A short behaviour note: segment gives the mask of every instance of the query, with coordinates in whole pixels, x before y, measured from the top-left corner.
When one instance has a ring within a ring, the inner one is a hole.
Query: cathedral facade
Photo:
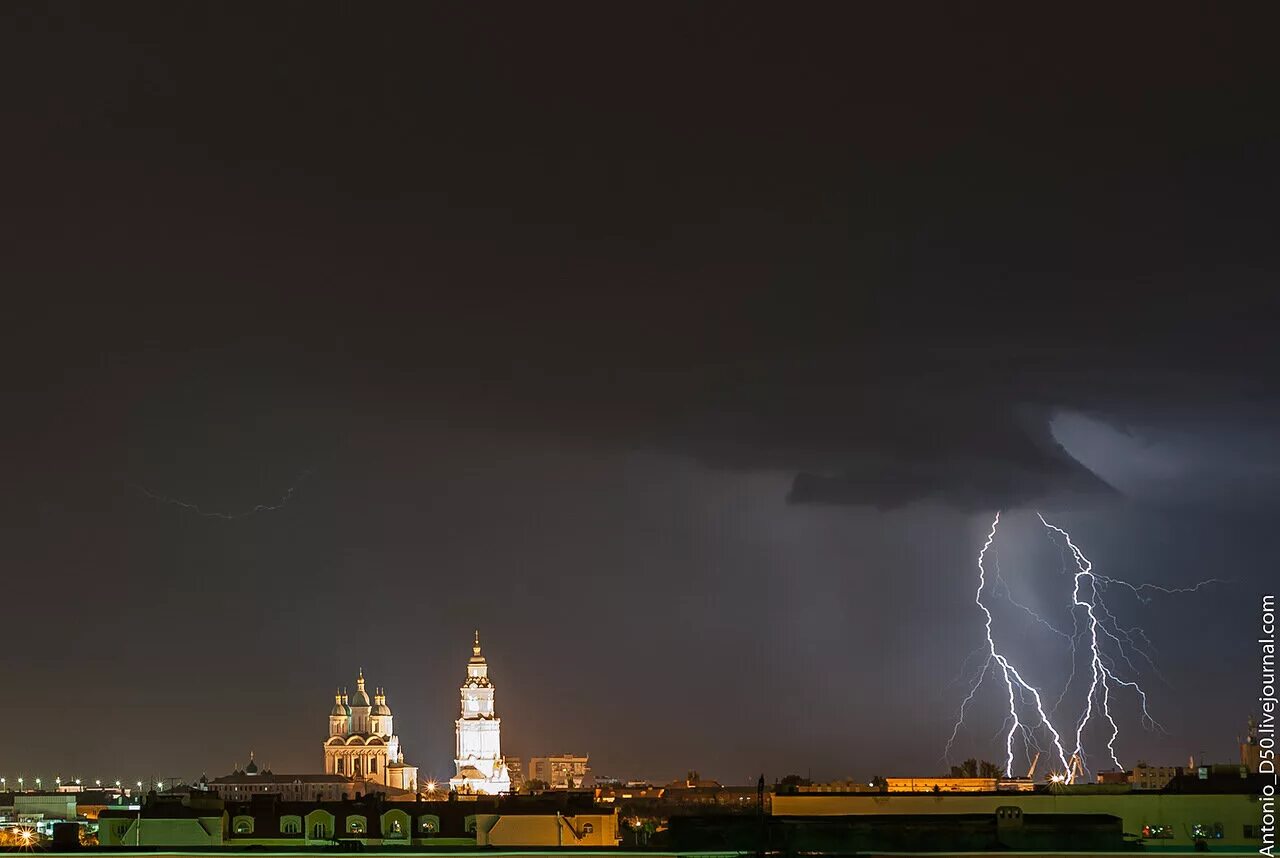
[[[467,675],[460,688],[461,714],[455,723],[456,733],[456,773],[450,780],[450,788],[460,793],[479,794],[494,794],[510,792],[511,786],[509,772],[501,753],[500,738],[500,721],[494,709],[494,686],[487,673],[487,662],[482,654],[477,630],[474,641],[473,654],[467,664]]]
[[[324,743],[325,773],[340,775],[405,790],[417,790],[417,767],[405,764],[398,736],[394,733],[393,716],[383,689],[375,689],[372,700],[366,690],[362,669],[356,679],[356,693],[349,698],[341,689],[336,695],[330,714],[328,736]]]

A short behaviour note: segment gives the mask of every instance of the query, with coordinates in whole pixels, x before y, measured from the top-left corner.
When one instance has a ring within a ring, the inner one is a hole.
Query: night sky
[[[62,3],[6,6],[0,39],[3,456],[0,774],[136,778],[225,774],[251,751],[277,771],[317,771],[334,687],[365,675],[388,692],[408,761],[439,778],[452,774],[453,725],[472,629],[482,630],[508,754],[590,753],[596,774],[669,780],[691,768],[724,781],[936,773],[964,688],[965,655],[983,643],[973,561],[995,511],[1003,508],[1002,571],[1021,601],[1066,623],[1066,584],[1033,510],[1063,525],[1107,574],[1174,587],[1223,577],[1197,595],[1113,602],[1124,621],[1143,625],[1159,655],[1144,681],[1166,734],[1143,732],[1130,699],[1122,701],[1121,760],[1183,764],[1189,754],[1230,762],[1255,696],[1257,597],[1274,577],[1280,473],[1280,243],[1274,4],[1036,4],[326,4]],[[1002,607],[1003,642],[1056,697],[1065,678],[1063,645]],[[998,693],[987,685],[957,754],[1000,759]]]

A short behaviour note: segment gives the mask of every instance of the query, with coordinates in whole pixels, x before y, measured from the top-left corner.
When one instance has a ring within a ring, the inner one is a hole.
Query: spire
[[[362,667],[358,669],[357,686],[358,691],[363,691],[364,689],[365,679],[364,679]]]
[[[481,652],[478,629],[476,629],[474,635],[473,654],[478,656]]]

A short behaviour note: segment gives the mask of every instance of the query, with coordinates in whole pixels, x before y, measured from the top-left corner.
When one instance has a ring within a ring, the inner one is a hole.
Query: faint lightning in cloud
[[[251,517],[261,513],[279,510],[288,504],[294,496],[298,487],[312,472],[308,470],[302,473],[293,486],[288,487],[278,501],[272,504],[258,504],[244,511],[233,513],[204,510],[197,504],[155,492],[141,485],[130,484],[130,486],[145,496],[159,503],[177,507],[201,517],[232,521]]]

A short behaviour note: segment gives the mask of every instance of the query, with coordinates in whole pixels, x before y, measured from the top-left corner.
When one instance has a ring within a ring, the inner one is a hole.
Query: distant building
[[[879,792],[886,791],[881,787],[867,782],[848,780],[814,784],[801,784],[787,789],[791,792],[804,793],[818,793]]]
[[[1134,772],[1116,769],[1113,770],[1099,771],[1096,776],[1096,783],[1104,785],[1132,785]]]
[[[501,753],[500,738],[500,719],[496,714],[494,706],[494,685],[487,675],[487,661],[481,653],[478,630],[476,630],[472,656],[467,663],[467,675],[460,689],[461,713],[455,723],[456,739],[455,775],[450,779],[450,789],[465,794],[499,794],[511,791],[511,782],[508,770]]]
[[[528,779],[546,782],[551,789],[579,789],[591,786],[591,771],[588,755],[561,754],[552,756],[534,757],[530,759]]]
[[[204,783],[202,787],[224,801],[247,801],[258,795],[274,795],[285,801],[335,801],[373,793],[386,794],[396,797],[413,797],[413,792],[359,778],[327,773],[297,774],[275,774],[269,769],[260,769],[252,758],[244,768],[235,770],[232,774],[215,778]]]
[[[522,766],[521,759],[507,756],[504,759],[510,779],[511,791],[518,792],[523,788],[525,780]]]
[[[1174,766],[1151,766],[1141,761],[1135,765],[1129,782],[1134,790],[1151,791],[1163,790],[1173,779],[1183,774],[1183,768]]]
[[[1241,764],[1251,772],[1256,773],[1260,771],[1261,755],[1256,719],[1252,715],[1248,718],[1246,735],[1240,744],[1240,754]]]
[[[903,792],[995,792],[999,784],[999,778],[944,777],[925,777],[915,778],[893,777],[887,778],[887,791],[892,793]]]
[[[328,735],[324,742],[324,771],[328,774],[356,778],[399,789],[416,790],[418,769],[405,763],[398,736],[394,733],[392,713],[382,689],[375,689],[372,701],[365,689],[365,680],[361,669],[356,680],[356,694],[350,699],[341,690],[337,693],[330,713]]]

